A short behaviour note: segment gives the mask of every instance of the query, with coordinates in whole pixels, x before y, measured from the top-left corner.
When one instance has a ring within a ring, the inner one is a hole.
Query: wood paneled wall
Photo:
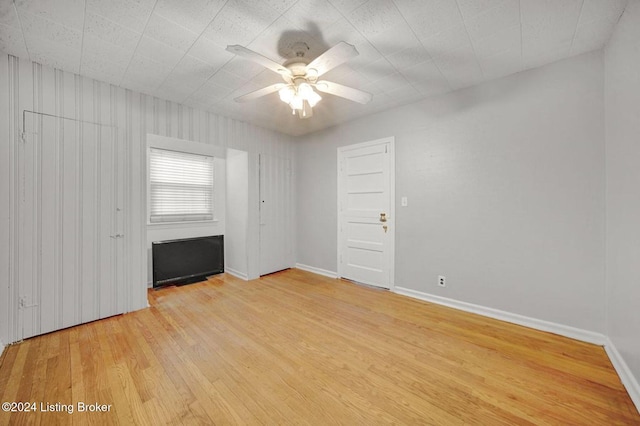
[[[124,197],[126,270],[125,277],[129,291],[129,311],[147,307],[146,293],[147,255],[146,226],[146,135],[150,133],[248,151],[250,164],[257,164],[258,155],[262,153],[293,159],[293,142],[292,137],[235,120],[149,96],[7,55],[2,55],[0,70],[0,181],[0,300],[0,340],[9,343],[15,340],[15,311],[18,307],[18,295],[14,287],[17,258],[16,246],[17,232],[18,171],[16,167],[17,148],[22,132],[22,115],[25,110],[117,127],[124,152],[125,193]],[[250,218],[249,233],[258,231],[257,194],[253,194],[256,201],[250,207]],[[249,185],[257,188],[258,169],[249,174]]]

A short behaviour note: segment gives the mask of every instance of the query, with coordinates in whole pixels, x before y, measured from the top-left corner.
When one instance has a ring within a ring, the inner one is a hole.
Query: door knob
[[[380,213],[380,222],[385,222],[387,221],[386,214],[387,213]]]

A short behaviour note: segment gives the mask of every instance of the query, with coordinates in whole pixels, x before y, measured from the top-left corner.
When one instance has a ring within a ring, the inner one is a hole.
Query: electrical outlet
[[[445,276],[441,275],[439,275],[438,278],[438,286],[445,287],[446,285],[446,280]]]

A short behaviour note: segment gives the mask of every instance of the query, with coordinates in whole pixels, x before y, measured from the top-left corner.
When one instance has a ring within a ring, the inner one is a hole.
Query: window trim
[[[218,209],[219,211],[219,186],[220,182],[216,179],[217,169],[219,169],[221,156],[218,148],[212,145],[191,141],[161,136],[154,134],[147,134],[147,146],[145,151],[146,159],[146,168],[145,172],[146,180],[146,191],[145,222],[147,227],[172,229],[170,228],[198,227],[214,224],[219,222]],[[212,157],[213,161],[213,187],[212,202],[213,218],[209,220],[179,221],[151,222],[151,186],[150,171],[151,149],[158,149]]]

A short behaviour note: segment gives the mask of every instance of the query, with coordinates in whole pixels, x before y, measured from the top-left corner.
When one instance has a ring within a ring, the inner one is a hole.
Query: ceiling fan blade
[[[275,92],[276,92],[286,85],[282,83],[271,85],[257,90],[238,97],[234,99],[237,102],[247,102]]]
[[[279,74],[286,75],[290,75],[290,71],[282,65],[258,53],[239,45],[228,45],[226,50],[237,55],[253,61],[263,66],[268,69],[273,71]]]
[[[350,87],[327,81],[320,81],[315,84],[316,89],[319,91],[341,97],[363,104],[365,104],[372,100],[373,96],[369,93],[356,89]]]
[[[352,58],[359,55],[358,52],[354,46],[343,41],[341,41],[318,57],[307,66],[307,70],[314,69],[317,71],[317,76],[320,76],[325,73]]]

